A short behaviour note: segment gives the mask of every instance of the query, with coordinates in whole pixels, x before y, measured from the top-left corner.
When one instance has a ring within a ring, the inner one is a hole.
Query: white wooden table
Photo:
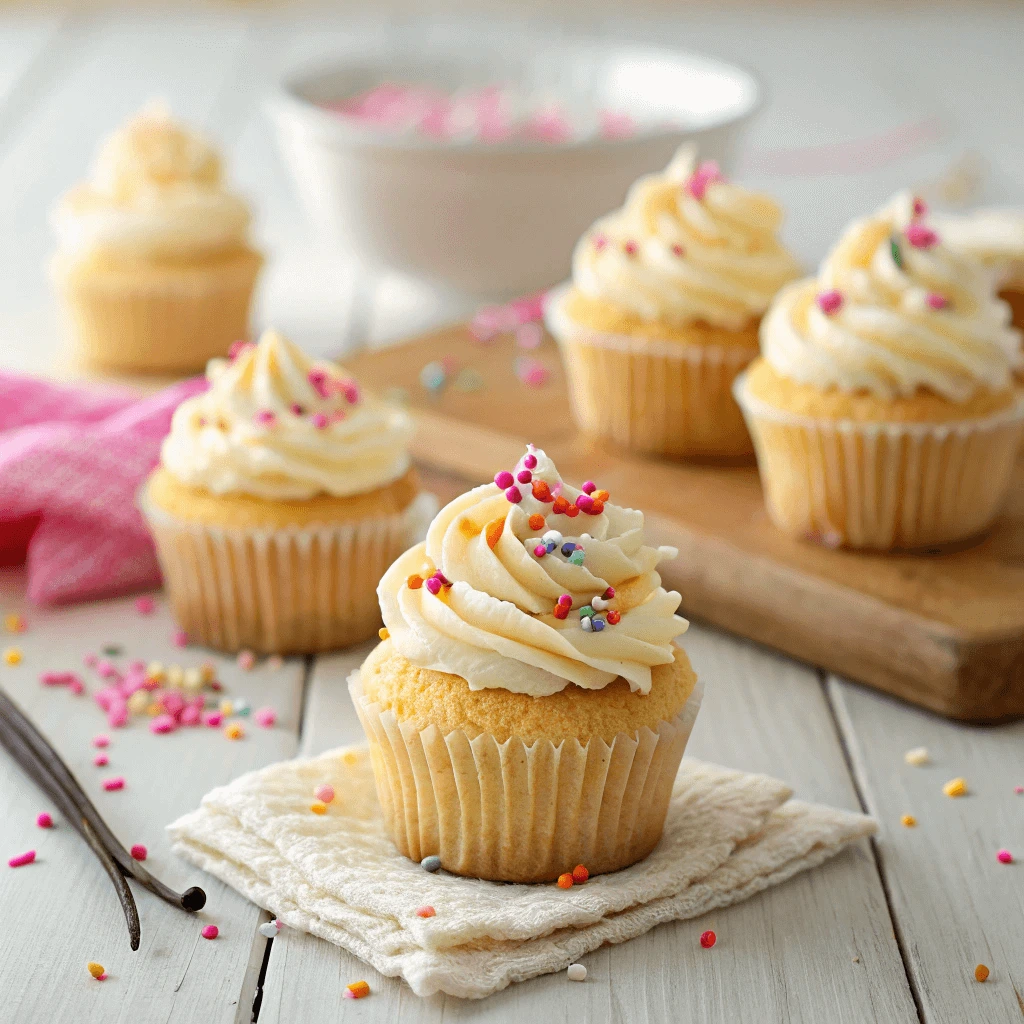
[[[279,709],[278,726],[230,743],[215,729],[153,737],[142,722],[113,733],[108,770],[93,767],[91,737],[108,729],[92,701],[38,684],[40,671],[78,667],[83,652],[116,643],[128,657],[197,664],[206,654],[172,648],[166,608],[143,618],[126,599],[54,611],[25,610],[30,630],[0,642],[20,646],[25,658],[16,668],[0,662],[0,683],[47,732],[125,843],[145,842],[153,868],[172,885],[203,884],[211,898],[201,918],[221,928],[214,943],[199,938],[201,923],[141,892],[142,949],[130,954],[119,907],[97,863],[66,824],[44,833],[33,822],[47,802],[0,753],[0,854],[5,858],[34,846],[39,861],[16,871],[0,865],[0,1020],[264,1022],[514,1020],[952,1024],[1020,1021],[1024,1012],[1024,867],[996,863],[996,849],[1024,850],[1024,725],[963,729],[708,628],[693,626],[685,643],[709,690],[690,749],[696,756],[785,778],[802,797],[875,813],[882,832],[815,871],[736,907],[589,955],[584,986],[554,975],[518,985],[482,1003],[418,998],[327,943],[289,931],[269,941],[256,930],[266,916],[228,889],[172,858],[162,828],[215,785],[277,759],[358,740],[359,730],[342,681],[361,651],[246,672],[219,658],[228,692]],[[82,175],[100,137],[155,94],[224,142],[234,175],[260,208],[260,234],[272,259],[258,313],[313,349],[337,354],[359,343],[379,344],[465,311],[465,306],[402,281],[372,279],[310,233],[296,207],[259,106],[282,67],[386,31],[370,22],[355,25],[303,16],[230,13],[202,16],[0,17],[0,367],[59,373],[60,331],[43,269],[50,247],[45,216],[55,196]],[[983,154],[988,164],[977,198],[1010,201],[1024,197],[1024,127],[1019,57],[1024,11],[1009,7],[986,12],[885,14],[695,11],[658,23],[590,22],[588,28],[680,43],[742,62],[763,75],[774,103],[753,130],[745,179],[772,189],[789,205],[791,241],[809,264],[817,260],[840,224],[904,184],[931,181],[968,153]],[[23,579],[17,570],[0,570],[0,611],[22,609]],[[358,1003],[341,999],[344,984],[364,977],[374,993]],[[942,795],[941,783],[961,774],[972,792],[956,802]],[[928,746],[933,764],[917,769],[903,763],[905,749]],[[99,780],[111,772],[126,776],[126,790],[107,794]],[[98,985],[85,972],[88,960],[103,962],[111,978]],[[708,927],[720,935],[714,950],[702,951],[696,937]],[[984,986],[972,974],[981,961],[993,970]],[[905,812],[917,816],[916,829],[899,824]]]

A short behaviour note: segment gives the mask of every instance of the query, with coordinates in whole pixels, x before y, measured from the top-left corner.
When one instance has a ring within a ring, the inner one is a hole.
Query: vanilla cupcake
[[[681,595],[664,590],[656,566],[677,555],[675,549],[645,545],[643,513],[615,505],[589,481],[581,491],[564,483],[546,453],[531,447],[515,468],[454,500],[435,517],[425,541],[405,553],[389,568],[378,589],[387,634],[349,683],[354,703],[368,738],[383,817],[400,852],[415,860],[437,854],[447,871],[488,879],[527,882],[552,880],[582,863],[592,874],[620,869],[648,855],[660,838],[674,778],[699,707],[702,692],[685,653],[672,643],[688,626],[676,613]]]
[[[90,179],[69,191],[59,202],[51,218],[59,242],[51,272],[73,320],[79,359],[102,369],[154,372],[188,372],[201,369],[209,358],[225,355],[233,341],[248,337],[250,301],[263,258],[249,241],[250,212],[245,202],[226,187],[218,154],[209,143],[180,125],[161,107],[148,108],[111,136],[100,149]]]
[[[817,278],[801,281],[781,291],[760,331],[763,355],[735,387],[754,438],[769,514],[789,534],[837,545],[882,549],[932,546],[968,538],[984,530],[997,515],[1007,490],[1024,410],[1012,373],[1021,363],[1020,335],[1010,325],[1010,308],[995,295],[991,276],[980,264],[953,251],[925,221],[921,203],[903,195],[874,215],[851,224],[822,266]]]
[[[161,452],[161,461],[140,492],[140,504],[150,526],[177,621],[190,636],[208,646],[231,651],[246,649],[264,653],[308,653],[336,648],[372,637],[381,622],[374,591],[385,570],[422,532],[435,505],[431,495],[422,494],[406,448],[413,429],[407,416],[362,394],[357,384],[334,364],[310,360],[282,335],[267,331],[257,344],[240,344],[230,360],[213,360],[208,370],[209,390],[180,404]]]
[[[597,222],[580,241],[573,256],[573,284],[550,295],[546,311],[548,327],[562,345],[575,417],[583,429],[639,451],[686,457],[736,457],[751,453],[751,442],[730,390],[733,380],[757,354],[759,320],[780,288],[800,274],[797,262],[776,237],[783,215],[774,200],[724,181],[713,162],[695,165],[690,149],[681,150],[664,173],[643,177],[633,185],[622,209]]]

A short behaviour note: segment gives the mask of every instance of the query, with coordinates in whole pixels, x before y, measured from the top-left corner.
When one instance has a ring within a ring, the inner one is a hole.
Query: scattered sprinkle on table
[[[423,858],[420,863],[422,868],[429,872],[437,872],[441,867],[441,860],[439,856],[435,855],[430,855]]]
[[[558,887],[564,889],[569,889],[574,885],[572,873],[567,872],[560,875],[557,880]]]
[[[904,755],[904,760],[908,765],[917,766],[922,766],[930,762],[930,757],[927,748],[923,747],[919,747],[908,750]]]
[[[1013,862],[1013,855],[1008,849],[1001,849],[997,851],[996,857],[998,862],[1004,864],[1009,864]]]
[[[279,919],[276,919],[258,926],[260,934],[267,938],[272,938],[276,936],[282,928],[282,924]]]
[[[138,861],[142,861],[146,860],[148,853],[146,846],[142,844],[133,844],[130,849],[130,853],[132,858]]]
[[[5,616],[4,621],[5,628],[8,632],[17,634],[25,631],[27,627],[26,619],[19,614],[15,613],[11,613]]]
[[[41,812],[36,819],[36,825],[41,828],[47,829],[53,827],[53,820],[51,815],[47,812]]]
[[[87,962],[87,969],[92,978],[98,981],[104,980],[108,977],[102,964],[95,962]]]
[[[566,974],[569,980],[576,982],[581,982],[585,980],[587,976],[587,969],[583,964],[575,963],[568,966]]]
[[[242,726],[237,723],[232,723],[225,728],[224,733],[229,740],[237,740],[243,738],[245,734]]]
[[[435,916],[436,912],[432,906],[425,905],[416,909],[415,914],[417,917],[424,918],[431,918]]]
[[[125,786],[125,779],[121,776],[116,776],[103,780],[102,785],[103,789],[107,791],[115,791],[123,789]]]
[[[109,737],[103,733],[93,738],[93,746],[99,748],[104,748],[108,746],[110,742]]]
[[[1018,795],[1024,794],[1024,786],[1018,785],[1014,787],[1014,793]]]
[[[700,945],[706,949],[712,948],[717,943],[717,934],[712,930],[707,930],[700,935]]]
[[[251,651],[247,650],[243,650],[238,653],[236,661],[239,667],[246,671],[252,670],[256,663],[256,655]]]
[[[976,981],[981,982],[986,982],[990,975],[990,970],[985,964],[978,964],[975,969],[974,974]]]
[[[210,940],[216,939],[219,934],[219,930],[217,926],[213,924],[209,924],[203,927],[201,934],[203,938]]]
[[[93,759],[93,764],[98,767],[106,767],[109,763],[109,757],[104,753],[97,753]]]
[[[270,707],[264,707],[257,710],[253,716],[258,725],[264,728],[270,728],[275,725],[277,716],[275,710]]]
[[[5,663],[11,666],[18,665],[22,660],[23,656],[21,650],[16,647],[9,647],[4,652],[3,656]]]
[[[326,804],[331,803],[335,797],[335,792],[332,786],[328,784],[321,784],[315,788],[314,794],[318,800]]]
[[[366,981],[357,981],[347,985],[342,997],[349,999],[358,999],[366,997],[370,994],[370,987]]]
[[[906,814],[901,817],[901,824],[906,827],[911,828],[917,826],[917,819],[912,815]]]
[[[154,599],[149,596],[141,596],[136,599],[135,606],[138,613],[142,615],[148,615],[153,613],[156,607]]]
[[[967,793],[967,786],[965,781],[962,777],[957,777],[947,782],[943,787],[944,794],[952,798],[961,797]]]
[[[34,849],[11,858],[7,861],[10,868],[15,868],[28,865],[35,861],[36,853]]]
[[[178,629],[172,633],[171,639],[173,644],[180,648],[185,648],[188,644],[188,635],[184,630]]]

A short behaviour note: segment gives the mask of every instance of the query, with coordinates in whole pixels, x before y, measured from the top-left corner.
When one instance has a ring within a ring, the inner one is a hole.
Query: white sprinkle
[[[595,610],[602,611],[608,608],[608,602],[599,596],[595,596],[590,603]]]
[[[272,938],[278,934],[278,927],[275,921],[271,921],[260,925],[258,930],[263,937]]]
[[[909,765],[918,766],[922,766],[930,762],[930,758],[927,748],[923,747],[919,747],[907,751],[904,755],[905,762]]]
[[[585,631],[593,631],[593,625],[592,618],[588,616],[581,617],[581,628]]]
[[[543,534],[541,540],[545,543],[553,543],[557,545],[561,545],[563,538],[561,533],[555,530],[549,530]]]
[[[587,976],[587,969],[583,964],[576,963],[571,965],[567,968],[567,976],[569,980],[574,981],[581,982],[585,980]]]

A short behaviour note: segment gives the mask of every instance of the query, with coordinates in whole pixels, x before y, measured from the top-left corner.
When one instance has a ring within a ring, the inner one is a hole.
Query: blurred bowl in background
[[[576,40],[555,43],[507,39],[475,45],[393,46],[365,51],[320,70],[298,72],[285,80],[269,106],[282,152],[312,221],[372,270],[393,270],[460,293],[493,299],[526,293],[566,278],[575,241],[597,217],[618,207],[635,178],[665,166],[681,143],[695,142],[702,158],[716,159],[727,170],[745,124],[760,103],[760,88],[750,73],[712,58],[666,48]],[[579,131],[557,142],[518,137],[490,143],[465,134],[444,138],[389,128],[339,114],[330,108],[388,83],[424,86],[449,92],[498,86],[519,95],[549,100],[585,121],[596,111],[614,111],[635,125],[627,137],[605,137],[598,131]]]

